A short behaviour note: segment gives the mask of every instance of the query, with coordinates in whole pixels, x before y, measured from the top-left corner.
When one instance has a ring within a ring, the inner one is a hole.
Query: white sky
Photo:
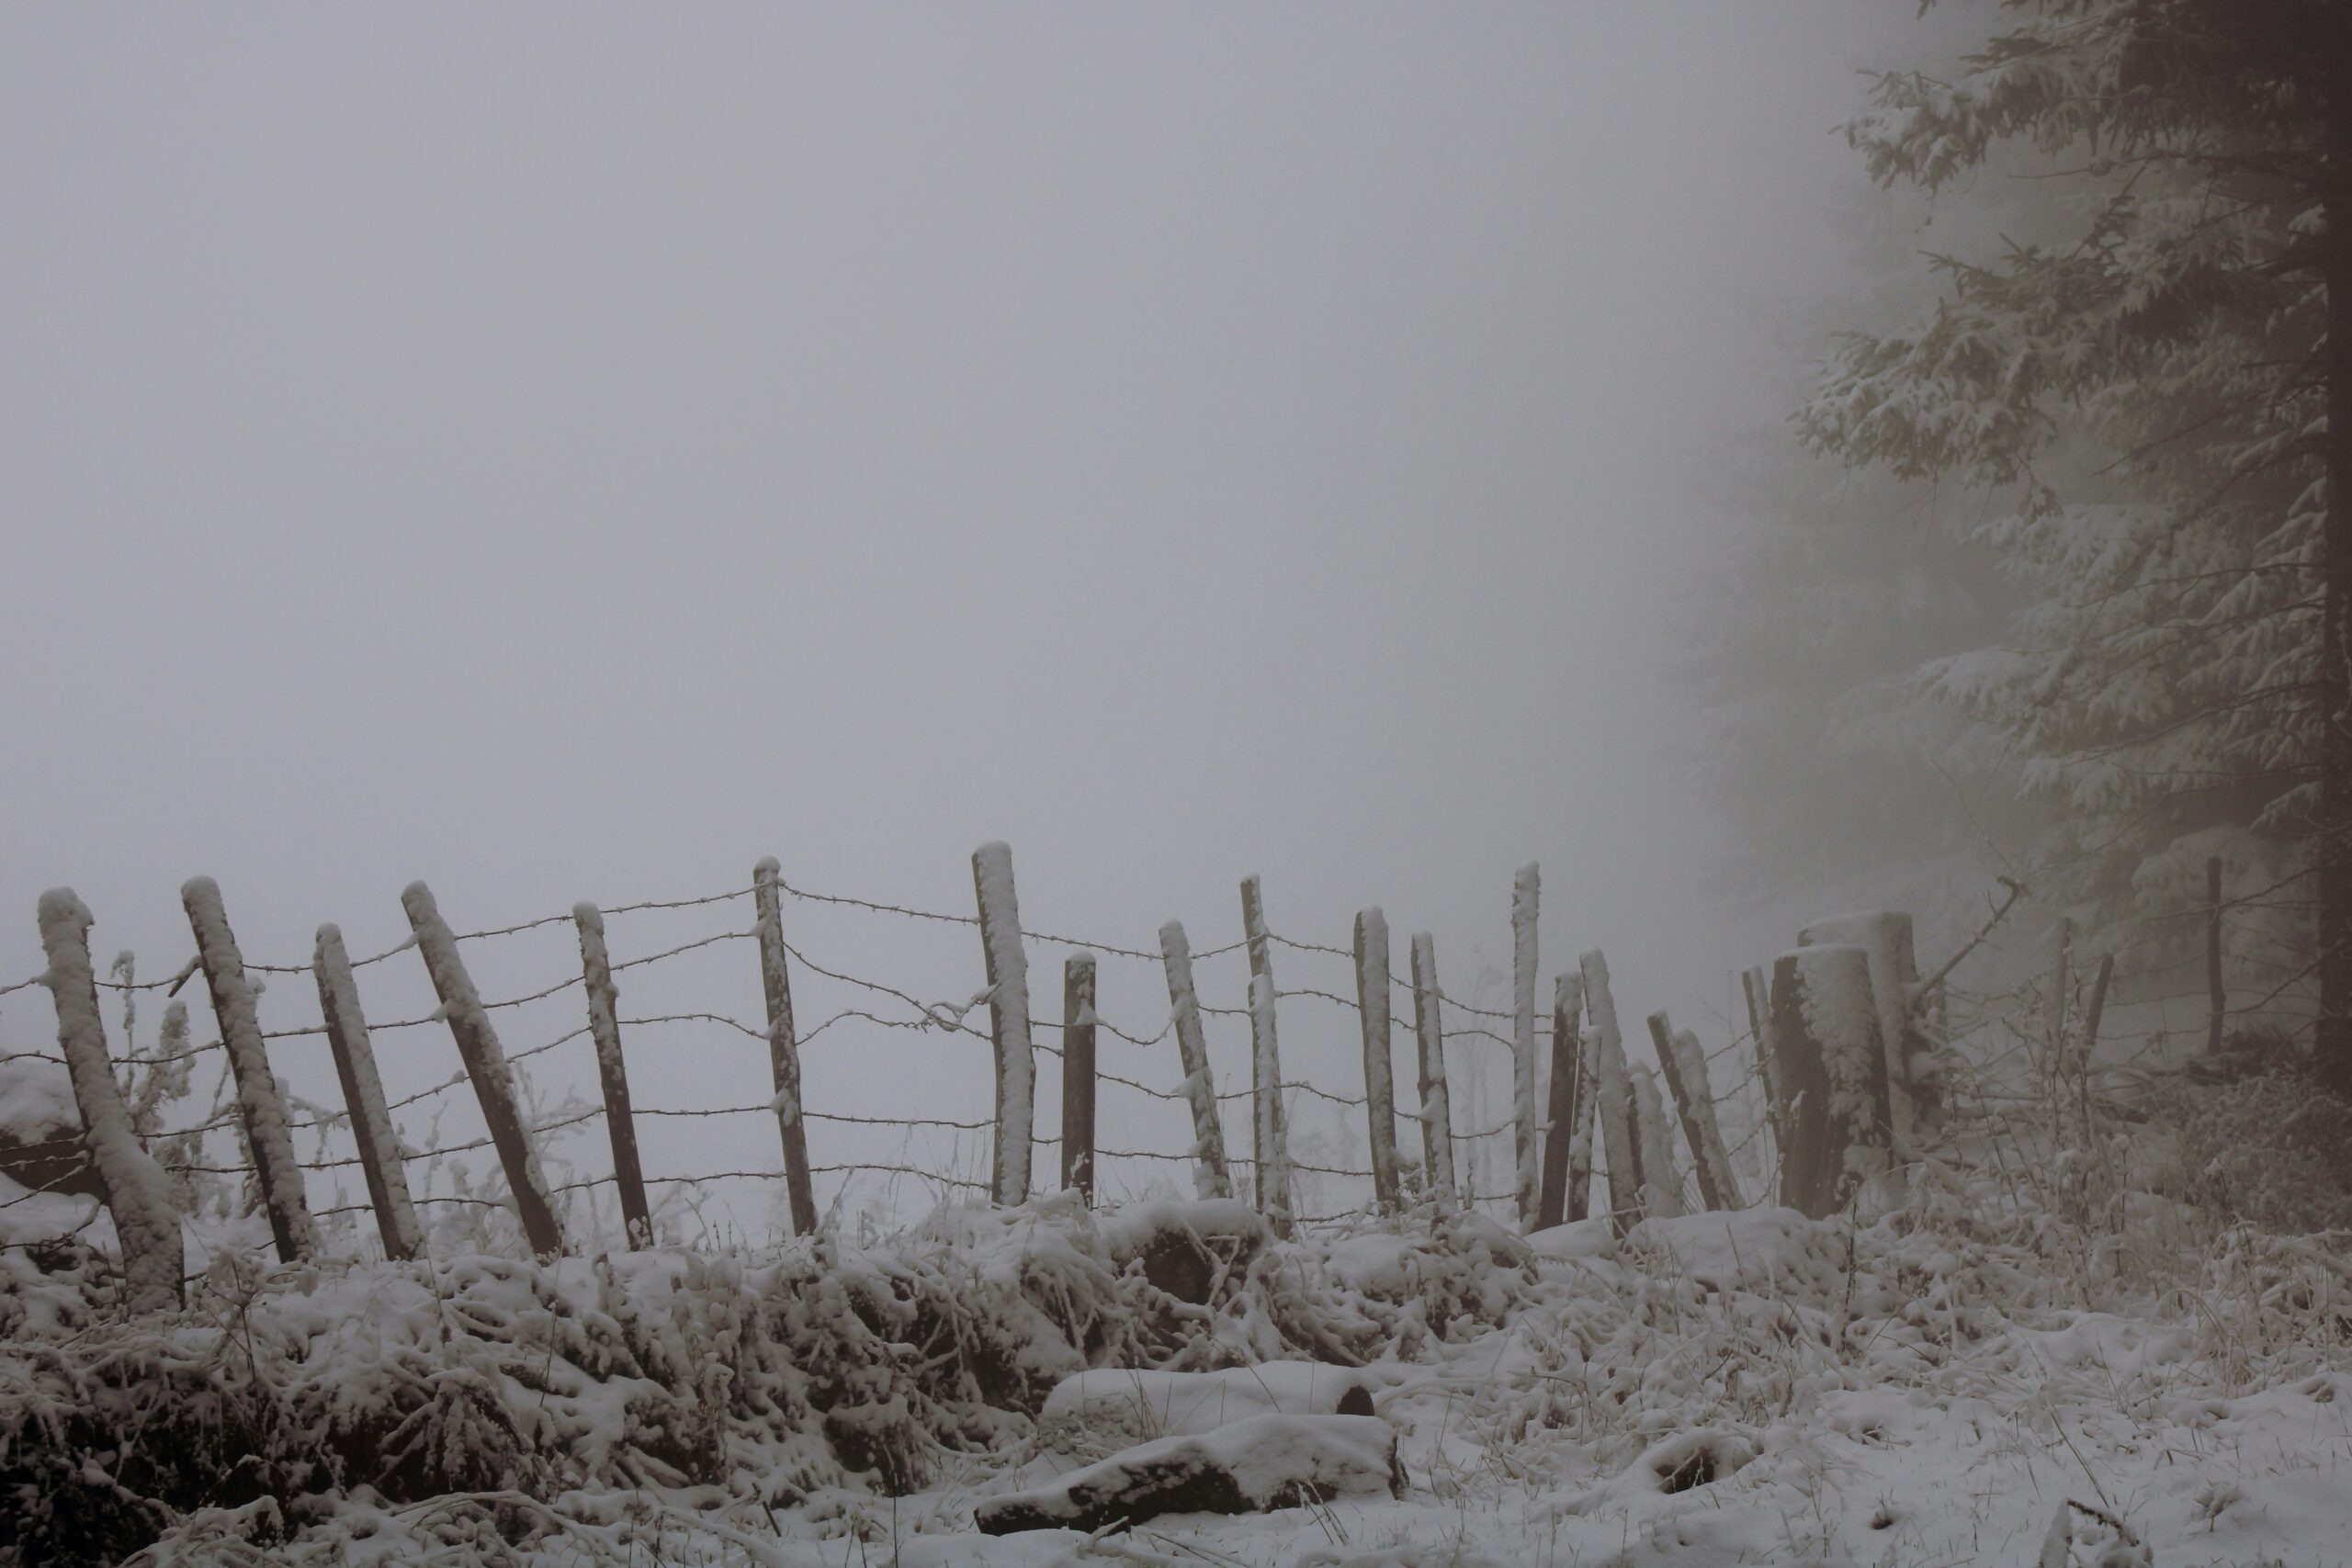
[[[1507,957],[1510,869],[1543,862],[1546,972],[1588,943],[1609,949],[1628,1024],[1662,1003],[1713,1038],[1731,964],[1765,959],[1793,933],[1742,928],[1696,881],[1714,833],[1670,751],[1685,735],[1669,685],[1714,441],[1777,412],[1767,386],[1774,312],[1837,287],[1839,212],[1862,176],[1831,128],[1860,101],[1854,68],[1900,47],[1905,6],[1714,5],[260,9],[10,7],[0,23],[0,896],[4,977],[39,969],[35,895],[70,882],[153,975],[188,952],[179,881],[216,875],[250,955],[299,961],[322,919],[369,952],[404,935],[398,892],[422,875],[460,926],[740,885],[763,852],[806,886],[963,911],[977,842],[1012,840],[1029,923],[1141,946],[1172,916],[1205,948],[1238,936],[1237,879],[1262,872],[1277,928],[1341,945],[1359,905],[1431,931],[1456,991]],[[0,1003],[0,1046],[39,1043],[52,1025],[39,992]],[[896,1067],[829,1088],[868,1111],[899,1103]],[[843,957],[893,978],[889,937],[872,934]],[[980,983],[970,972],[899,982],[959,998]]]

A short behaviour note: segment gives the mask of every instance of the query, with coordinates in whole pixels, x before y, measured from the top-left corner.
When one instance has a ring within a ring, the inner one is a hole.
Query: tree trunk
[[[2319,1002],[2313,1057],[2322,1084],[2338,1093],[2352,1096],[2352,68],[2339,52],[2329,111],[2324,266],[2328,320],[2324,366],[2329,417],[2326,438],[2327,502],[2323,539],[2323,647],[2320,669],[2319,818],[2316,847]]]

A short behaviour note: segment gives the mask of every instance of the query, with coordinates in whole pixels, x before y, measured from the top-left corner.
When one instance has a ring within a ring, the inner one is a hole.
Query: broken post
[[[1690,1149],[1702,1201],[1708,1211],[1724,1211],[1742,1206],[1715,1114],[1704,1051],[1694,1033],[1673,1031],[1666,1012],[1650,1014],[1647,1022],[1666,1086],[1674,1101],[1687,1146]]]
[[[1392,1025],[1388,933],[1383,911],[1375,907],[1359,911],[1354,923],[1353,950],[1363,1040],[1370,1154],[1376,1205],[1383,1213],[1394,1213],[1400,1197],[1396,1141],[1390,1031]]]
[[[1192,1111],[1195,1139],[1193,1149],[1196,1192],[1202,1199],[1230,1198],[1231,1189],[1221,1127],[1186,935],[1181,922],[1172,920],[1160,927],[1159,937],[1176,1035],[1184,1073],[1183,1089]]]
[[[1264,912],[1260,877],[1252,874],[1239,884],[1250,976],[1249,998],[1252,1043],[1252,1106],[1257,1206],[1278,1236],[1288,1237],[1293,1230],[1292,1180],[1276,1029],[1276,988],[1271,967],[1271,938]]]
[[[1920,1026],[1915,1000],[1921,978],[1917,966],[1912,916],[1896,911],[1863,911],[1810,923],[1800,932],[1799,946],[1850,944],[1865,951],[1879,1021],[1884,1077],[1888,1085],[1889,1139],[1898,1163],[1917,1157],[1921,1142],[1919,1127],[1923,1113],[1930,1108],[1930,1092],[1921,1079],[1922,1059],[1932,1044]],[[2063,1020],[2064,1001],[2052,1017]]]
[[[595,1050],[619,1201],[628,1246],[633,1250],[651,1247],[653,1241],[617,1019],[617,1002],[601,912],[593,902],[582,901],[574,906],[573,915],[582,957],[590,1032]]]
[[[184,883],[182,894],[234,1081],[241,1122],[280,1262],[314,1258],[320,1249],[317,1232],[306,1201],[304,1177],[294,1149],[283,1098],[269,1065],[258,1023],[254,986],[246,975],[215,881],[200,875]]]
[[[405,1178],[405,1168],[387,1106],[354,976],[339,927],[328,922],[317,928],[312,967],[322,1016],[386,1258],[395,1261],[412,1259],[423,1251],[422,1235]]]
[[[811,1235],[819,1228],[808,1150],[797,1032],[785,942],[781,931],[780,866],[775,857],[764,857],[755,864],[753,886],[756,927],[775,1095],[772,1102],[778,1119],[791,1220],[796,1235]]]
[[[1571,1146],[1575,1139],[1580,1068],[1582,992],[1581,975],[1572,970],[1555,975],[1548,1115],[1544,1134],[1542,1179],[1536,1224],[1540,1230],[1563,1224],[1566,1214]]]
[[[1540,1148],[1537,1112],[1537,1063],[1534,1032],[1535,996],[1538,980],[1538,924],[1540,874],[1538,863],[1531,862],[1519,868],[1514,876],[1511,919],[1513,941],[1513,1016],[1512,1063],[1516,1219],[1523,1229],[1535,1221],[1538,1197]]]
[[[1070,955],[1065,962],[1061,1151],[1061,1186],[1079,1190],[1083,1202],[1091,1206],[1095,1193],[1096,1022],[1097,962],[1092,953],[1082,952]]]
[[[1419,932],[1410,937],[1410,972],[1414,995],[1420,1122],[1428,1189],[1442,1211],[1459,1207],[1451,1132],[1450,1100],[1443,1055],[1442,1006],[1431,933]]]
[[[1857,945],[1833,944],[1799,948],[1776,959],[1772,989],[1772,1025],[1781,1092],[1781,1202],[1819,1219],[1833,1214],[1888,1168],[1888,1115],[1878,1011],[1871,988],[1867,953]]]
[[[87,936],[93,917],[69,886],[43,892],[38,903],[38,923],[48,965],[43,980],[51,993],[58,1022],[58,1037],[84,1127],[84,1144],[115,1223],[122,1255],[122,1304],[133,1313],[175,1309],[184,1304],[184,1243],[179,1212],[169,1177],[139,1143],[108,1056]]]
[[[992,1189],[995,1202],[1009,1205],[1024,1202],[1029,1195],[1034,1121],[1035,1059],[1026,968],[1009,844],[998,840],[982,845],[973,852],[972,864],[989,989],[991,1044],[996,1070],[996,1109]]]
[[[520,1116],[511,1069],[475,987],[458,952],[456,939],[425,884],[418,880],[403,890],[402,903],[447,1023],[479,1100],[529,1246],[541,1258],[560,1257],[565,1245],[540,1166]]]

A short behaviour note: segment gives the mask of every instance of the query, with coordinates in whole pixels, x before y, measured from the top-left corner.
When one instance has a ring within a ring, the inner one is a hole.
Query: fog
[[[1238,879],[1261,873],[1277,930],[1341,946],[1361,906],[1434,935],[1450,991],[1506,1007],[1511,870],[1542,863],[1544,971],[1604,946],[1629,1022],[1655,1006],[1721,1038],[1734,970],[1787,944],[1706,880],[1722,833],[1689,774],[1687,700],[1675,683],[1694,578],[1727,521],[1712,454],[1781,412],[1775,324],[1841,287],[1860,168],[1833,130],[1907,7],[1708,5],[1453,8],[1374,6],[139,11],[17,7],[0,19],[0,980],[38,971],[35,896],[70,883],[97,914],[94,947],[167,974],[191,951],[178,885],[215,875],[249,956],[299,964],[322,919],[370,953],[404,938],[401,887],[424,877],[459,929],[741,886],[766,853],[797,886],[968,913],[974,846],[1010,840],[1027,924],[1144,950],[1172,917],[1205,949],[1238,937]],[[876,1114],[980,1064],[970,1038],[931,1033],[811,1057],[812,1105]],[[981,985],[976,937],[866,923],[830,936],[834,962],[958,1003]],[[631,1039],[640,1100],[764,1097],[761,1052]],[[1285,1003],[1286,1059],[1344,1085],[1351,1036]],[[488,960],[484,991],[530,990],[577,962],[560,926],[535,955]],[[54,1027],[39,990],[0,1001],[0,1046],[39,1044]],[[1172,1045],[1106,1046],[1105,1066],[1175,1077]],[[1057,1015],[1059,950],[1031,954],[1042,1017]],[[299,979],[264,999],[266,1023],[315,1015]],[[1148,967],[1125,1006],[1137,1034],[1160,1024]],[[729,1010],[757,1010],[756,974],[736,948]],[[1203,972],[1204,1000],[1239,1002],[1238,971]],[[332,1099],[300,1043],[279,1071]],[[615,934],[622,954],[706,926]]]

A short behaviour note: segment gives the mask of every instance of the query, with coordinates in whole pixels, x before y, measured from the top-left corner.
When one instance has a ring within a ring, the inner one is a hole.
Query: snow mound
[[[1038,1418],[1038,1438],[1049,1450],[1103,1455],[1132,1444],[1165,1437],[1204,1435],[1235,1421],[1264,1415],[1373,1415],[1370,1382],[1359,1371],[1306,1361],[1287,1360],[1197,1373],[1148,1369],[1096,1369],[1064,1381],[1049,1394]]]

